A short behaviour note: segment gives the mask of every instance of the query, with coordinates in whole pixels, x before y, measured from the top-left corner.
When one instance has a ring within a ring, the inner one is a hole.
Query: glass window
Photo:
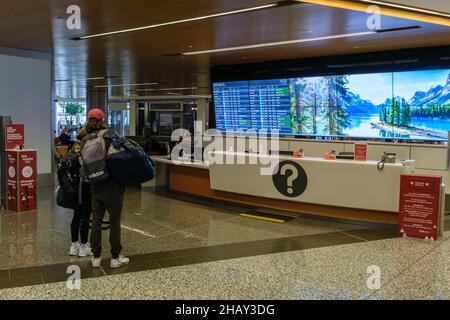
[[[111,104],[108,113],[108,120],[109,126],[118,132],[122,136],[130,136],[130,105],[128,102],[123,104],[117,104],[113,106]]]
[[[67,128],[74,139],[76,138],[79,128],[85,125],[86,121],[86,101],[73,101],[67,100],[65,101],[58,101],[56,105],[56,135],[59,136],[64,128]],[[76,111],[78,106],[78,112]]]

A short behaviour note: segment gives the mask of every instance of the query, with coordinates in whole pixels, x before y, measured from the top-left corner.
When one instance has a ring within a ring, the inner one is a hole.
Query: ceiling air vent
[[[165,54],[164,57],[173,57],[182,56],[182,54],[180,53],[175,53],[173,54]]]
[[[386,33],[395,32],[411,30],[417,29],[421,29],[421,27],[419,26],[408,26],[406,27],[393,28],[385,29],[380,29],[375,32],[380,33]]]
[[[411,59],[407,60],[398,60],[394,61],[394,64],[406,64],[417,63],[420,61],[417,59]]]
[[[311,67],[300,67],[296,68],[285,68],[284,71],[295,72],[304,71],[308,71],[312,69]]]

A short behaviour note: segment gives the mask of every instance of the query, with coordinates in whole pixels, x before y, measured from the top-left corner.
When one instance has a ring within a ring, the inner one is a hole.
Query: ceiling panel
[[[391,17],[382,17],[382,29],[419,25],[421,29],[341,39],[327,40],[298,44],[193,56],[166,56],[186,52],[309,38],[367,31],[366,23],[368,15],[365,13],[310,4],[301,4],[211,19],[87,40],[73,41],[73,37],[182,19],[273,3],[266,0],[203,0],[187,1],[171,0],[159,1],[137,0],[86,0],[82,1],[66,0],[20,0],[12,1],[0,0],[0,45],[55,53],[55,80],[107,76],[109,80],[56,82],[56,94],[65,97],[83,97],[88,87],[105,84],[156,82],[163,88],[201,86],[208,90],[207,75],[211,65],[230,64],[331,55],[450,44],[450,28]],[[83,30],[70,32],[65,25],[65,9],[72,4],[79,4],[82,10]],[[137,88],[116,88],[109,92],[114,95],[128,94]]]

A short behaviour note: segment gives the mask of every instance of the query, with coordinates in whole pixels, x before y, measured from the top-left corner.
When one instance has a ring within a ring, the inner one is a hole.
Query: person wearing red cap
[[[120,254],[122,250],[121,239],[121,218],[124,194],[125,188],[116,182],[113,178],[109,177],[107,179],[91,184],[92,209],[91,249],[93,253],[92,266],[98,269],[101,265],[102,241],[102,223],[107,210],[110,218],[110,237],[111,253],[112,257],[111,262],[111,268],[118,268],[128,264],[129,259]],[[105,115],[103,111],[95,107],[88,112],[88,122],[86,126],[86,130],[89,134],[103,130],[108,128],[105,122]],[[104,135],[106,150],[108,150],[111,143],[111,137]]]
[[[97,108],[92,108],[88,113],[88,118],[89,120],[93,119],[100,122],[104,122],[105,118],[105,114],[104,113],[101,109]]]

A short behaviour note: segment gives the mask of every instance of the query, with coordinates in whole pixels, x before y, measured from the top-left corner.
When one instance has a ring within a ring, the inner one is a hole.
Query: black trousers
[[[121,239],[121,218],[125,188],[121,186],[111,179],[110,179],[93,184],[91,188],[92,193],[92,219],[91,242],[92,250],[95,258],[100,258],[102,251],[102,223],[107,209],[110,219],[110,234],[109,239],[111,247],[111,254],[113,259],[118,258],[122,250]]]
[[[80,241],[82,244],[86,244],[88,241],[89,230],[89,226],[91,215],[92,204],[91,199],[91,194],[90,185],[86,183],[83,183],[81,193],[81,204],[77,196],[75,203],[74,213],[71,225],[71,234],[72,242],[76,242]]]

